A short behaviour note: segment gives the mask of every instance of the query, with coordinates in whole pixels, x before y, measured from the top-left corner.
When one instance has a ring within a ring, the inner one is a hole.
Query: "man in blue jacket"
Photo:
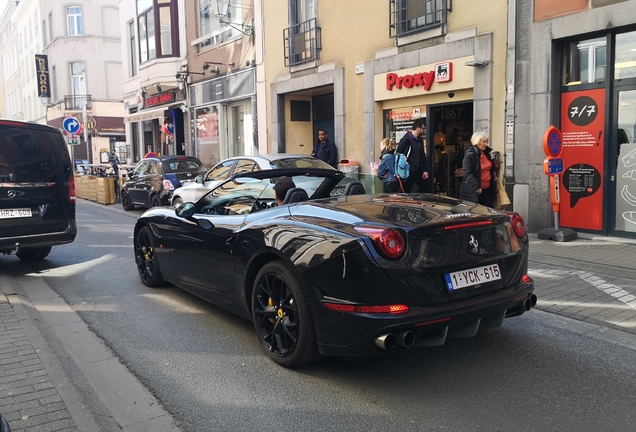
[[[396,152],[406,155],[410,168],[409,175],[404,184],[404,189],[406,193],[412,192],[414,185],[418,185],[418,192],[425,193],[430,192],[430,184],[428,168],[428,164],[425,151],[423,137],[425,133],[425,125],[422,119],[417,119],[413,121],[412,130],[407,132],[400,141]]]
[[[337,169],[338,158],[336,144],[327,137],[327,133],[324,129],[320,129],[318,135],[318,140],[314,143],[313,150],[311,156],[316,157],[322,160],[333,167]]]

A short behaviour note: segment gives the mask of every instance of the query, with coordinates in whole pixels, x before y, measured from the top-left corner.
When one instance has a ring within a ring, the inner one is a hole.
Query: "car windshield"
[[[274,169],[299,168],[319,168],[324,169],[335,170],[335,169],[320,159],[313,157],[308,156],[306,157],[301,157],[296,156],[292,157],[289,157],[273,160],[270,161],[270,166]]]
[[[263,179],[258,179],[250,177],[236,177],[225,182],[213,189],[205,195],[195,204],[195,213],[222,215],[245,214],[275,206],[275,196],[274,185],[278,177],[270,177]],[[329,180],[321,176],[301,175],[291,177],[297,187],[303,188],[311,199],[325,182]]]
[[[186,159],[184,160],[174,160],[164,161],[163,165],[166,172],[187,171],[200,171],[202,168],[202,164],[199,160],[195,159]]]

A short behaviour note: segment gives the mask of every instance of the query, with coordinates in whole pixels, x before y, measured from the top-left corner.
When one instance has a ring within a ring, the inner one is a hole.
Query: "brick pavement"
[[[636,334],[636,241],[579,234],[579,239],[569,242],[558,242],[538,239],[531,235],[529,273],[535,280],[536,293],[538,297],[537,308],[547,312]]]
[[[0,293],[0,413],[9,422],[12,432],[48,432],[59,431],[70,432],[78,430],[66,406],[54,385],[35,349],[22,326],[13,308],[5,295]]]

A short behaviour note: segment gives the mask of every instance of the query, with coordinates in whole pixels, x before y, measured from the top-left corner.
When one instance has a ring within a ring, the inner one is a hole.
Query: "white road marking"
[[[636,309],[636,296],[615,285],[611,284],[595,275],[589,272],[583,271],[557,270],[543,269],[533,269],[528,271],[529,275],[535,277],[541,277],[550,278],[559,275],[577,275],[583,280],[589,283],[600,290],[610,295],[625,304],[634,309]]]

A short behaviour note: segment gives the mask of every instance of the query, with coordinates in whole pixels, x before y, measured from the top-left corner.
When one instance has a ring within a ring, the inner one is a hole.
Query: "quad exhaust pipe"
[[[379,336],[374,339],[374,342],[376,346],[385,351],[388,351],[392,349],[397,345],[404,348],[408,348],[412,347],[415,343],[416,337],[414,332],[410,330],[406,330],[395,333],[397,334],[390,333]]]

